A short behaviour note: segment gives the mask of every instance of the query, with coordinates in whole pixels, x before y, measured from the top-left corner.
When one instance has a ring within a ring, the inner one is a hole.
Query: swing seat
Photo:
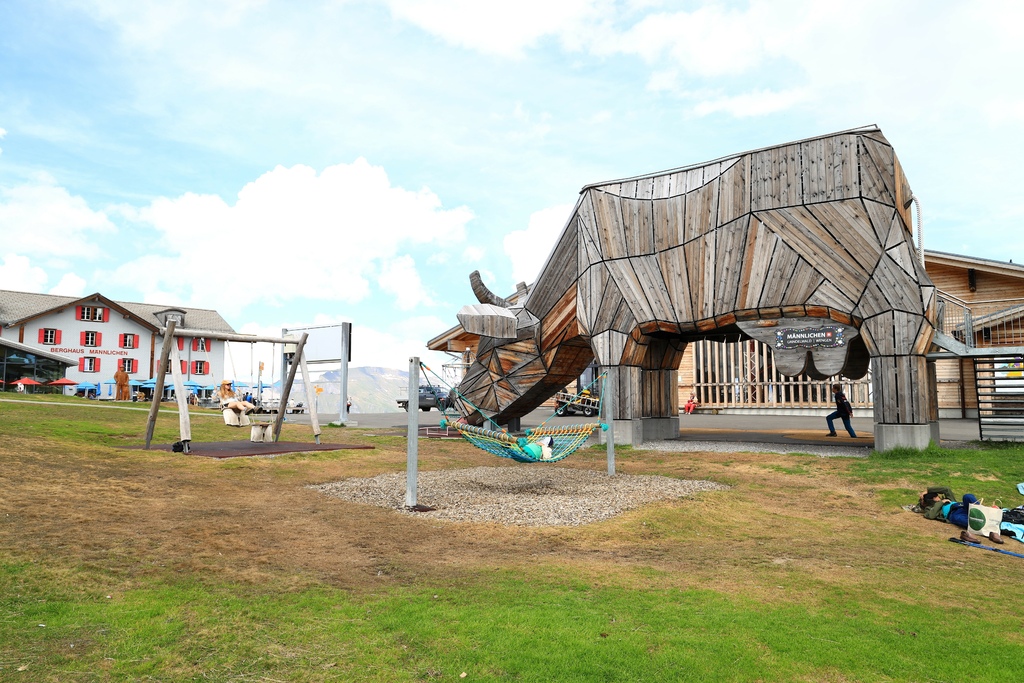
[[[247,414],[228,408],[222,410],[223,413],[224,421],[227,426],[240,427],[250,426],[251,422]]]
[[[251,426],[250,441],[256,443],[270,443],[274,441],[273,432],[273,423],[269,422],[253,422]]]

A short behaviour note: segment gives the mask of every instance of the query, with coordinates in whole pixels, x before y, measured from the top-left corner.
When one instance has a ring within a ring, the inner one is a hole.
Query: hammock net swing
[[[524,438],[513,436],[499,426],[480,409],[421,362],[420,366],[457,395],[461,401],[480,412],[495,428],[490,429],[449,420],[446,408],[440,424],[441,428],[454,428],[471,444],[491,454],[523,463],[556,462],[565,458],[582,446],[597,428],[607,431],[607,425],[602,423],[590,423],[549,427],[544,426],[559,412],[554,413],[536,428],[526,430]],[[578,394],[573,395],[572,400],[580,398],[589,388],[606,375],[602,374]],[[439,399],[438,405],[444,405]],[[600,411],[601,399],[598,403]]]

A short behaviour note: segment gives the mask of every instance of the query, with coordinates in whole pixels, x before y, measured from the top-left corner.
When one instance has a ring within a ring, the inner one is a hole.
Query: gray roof
[[[26,353],[30,353],[45,358],[56,361],[68,366],[73,366],[77,365],[77,360],[69,357],[52,353],[46,350],[34,345],[17,342],[8,338],[0,337],[0,345]]]
[[[5,327],[22,320],[33,317],[50,310],[88,299],[94,296],[76,297],[0,290],[0,325]],[[190,328],[235,333],[233,329],[216,310],[186,307],[175,304],[151,304],[110,300],[127,310],[144,323],[158,327],[163,326],[163,322],[156,314],[169,310],[177,310],[185,313],[185,324]]]

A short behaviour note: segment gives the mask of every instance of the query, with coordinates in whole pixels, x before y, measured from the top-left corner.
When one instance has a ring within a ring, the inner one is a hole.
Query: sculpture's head
[[[484,414],[501,424],[512,418],[522,416],[537,405],[536,392],[546,390],[548,373],[541,357],[538,342],[539,320],[526,309],[526,302],[529,292],[524,282],[519,284],[515,301],[511,302],[492,293],[482,282],[478,270],[469,275],[473,291],[480,303],[462,307],[457,316],[464,330],[480,337],[477,355],[460,384],[456,401],[461,413],[472,423],[481,423]]]

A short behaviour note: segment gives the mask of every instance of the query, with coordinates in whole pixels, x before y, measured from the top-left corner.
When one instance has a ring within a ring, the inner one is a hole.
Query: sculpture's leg
[[[931,437],[929,401],[930,391],[925,353],[935,331],[923,316],[897,312],[888,312],[865,321],[861,329],[865,342],[871,355],[872,383],[873,389],[875,450],[884,451],[899,447],[906,447],[920,450],[928,447]]]
[[[935,360],[928,360],[927,365],[928,387],[928,407],[929,413],[928,417],[930,430],[930,440],[937,445],[940,443],[940,434],[938,412],[938,402],[937,369]]]
[[[640,368],[630,365],[601,365],[601,372],[606,373],[611,380],[613,394],[610,398],[604,394],[602,389],[601,400],[611,399],[614,405],[615,425],[615,443],[639,446],[644,440],[643,420],[640,415]],[[604,443],[604,432],[598,432],[599,443]]]
[[[644,337],[642,345],[645,349],[642,363],[641,386],[641,415],[644,439],[648,441],[679,438],[679,427],[678,371],[686,344],[678,340]]]
[[[615,439],[617,443],[637,445],[645,441],[678,438],[679,429],[677,375],[680,361],[685,344],[677,341],[651,338],[637,333],[628,336],[617,332],[606,332],[593,338],[594,351],[602,370],[614,378],[615,426]]]

